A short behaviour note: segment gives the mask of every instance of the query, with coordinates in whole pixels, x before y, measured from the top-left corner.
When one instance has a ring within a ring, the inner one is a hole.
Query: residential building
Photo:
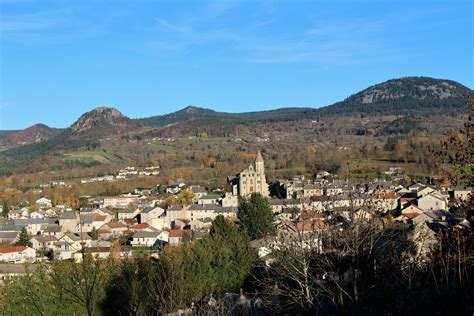
[[[169,235],[169,245],[171,246],[175,246],[192,241],[193,239],[193,231],[191,230],[170,230]]]
[[[13,263],[17,263],[34,262],[36,258],[36,250],[32,248],[24,246],[13,246],[11,247],[4,247],[0,248],[0,262]]]

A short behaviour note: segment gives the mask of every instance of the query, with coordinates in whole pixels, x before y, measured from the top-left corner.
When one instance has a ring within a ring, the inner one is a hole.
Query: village
[[[108,258],[114,250],[122,259],[145,254],[153,256],[160,247],[174,247],[203,238],[209,231],[214,220],[219,214],[238,225],[239,201],[256,192],[267,198],[274,215],[274,222],[277,232],[276,236],[252,242],[262,260],[267,259],[275,245],[289,244],[296,239],[304,242],[305,246],[322,248],[319,235],[333,225],[341,225],[377,219],[381,224],[396,222],[418,229],[427,238],[435,238],[434,230],[427,227],[456,226],[466,229],[471,229],[468,221],[451,213],[450,207],[454,201],[467,201],[472,193],[472,188],[460,188],[453,190],[442,189],[429,185],[417,183],[406,186],[400,184],[398,174],[402,171],[395,167],[389,170],[395,180],[377,180],[360,185],[333,177],[327,172],[320,172],[315,179],[307,179],[303,176],[296,176],[292,179],[278,180],[268,185],[265,176],[264,160],[259,150],[253,164],[238,174],[227,178],[228,187],[210,192],[203,186],[178,182],[166,185],[158,184],[159,190],[177,201],[172,205],[164,206],[164,200],[158,197],[152,188],[136,188],[134,192],[100,199],[90,196],[83,197],[85,204],[79,209],[73,209],[68,205],[53,205],[50,199],[43,197],[37,200],[32,211],[32,207],[10,206],[6,213],[2,208],[2,214],[7,214],[7,218],[0,226],[0,281],[25,272],[20,266],[25,263],[32,263],[53,260],[68,260],[81,261],[85,252],[90,253],[97,258]],[[127,172],[139,172],[128,167]],[[159,172],[154,168],[149,168],[149,172]]]

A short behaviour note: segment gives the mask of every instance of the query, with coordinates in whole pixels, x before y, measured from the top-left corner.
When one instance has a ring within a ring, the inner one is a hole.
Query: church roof
[[[260,151],[259,149],[257,153],[256,160],[254,161],[258,162],[262,162],[264,161]]]

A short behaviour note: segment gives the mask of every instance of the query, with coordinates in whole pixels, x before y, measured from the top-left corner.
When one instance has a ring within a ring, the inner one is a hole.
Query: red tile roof
[[[12,247],[6,247],[0,248],[0,253],[7,253],[18,252],[22,252],[27,249],[29,248],[25,246],[14,246]]]
[[[94,217],[94,221],[105,221],[106,217],[105,215],[97,215]]]
[[[147,223],[139,223],[141,224],[136,224],[130,227],[130,229],[143,229],[148,228],[151,226]]]
[[[377,199],[397,199],[398,197],[398,195],[394,192],[379,192],[374,194]]]
[[[322,230],[327,228],[327,226],[324,222],[320,221],[314,221],[312,222],[300,222],[296,223],[296,227],[298,231],[303,232],[308,232],[313,231]]]
[[[420,215],[419,213],[408,213],[404,214],[407,218],[412,219]]]

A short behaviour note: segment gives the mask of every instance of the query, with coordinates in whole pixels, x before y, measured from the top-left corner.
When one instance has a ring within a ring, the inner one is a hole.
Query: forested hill
[[[341,115],[365,114],[396,115],[413,115],[420,116],[437,114],[438,112],[445,113],[467,109],[466,102],[467,97],[472,94],[472,90],[455,81],[431,78],[427,77],[405,77],[403,78],[390,80],[370,87],[349,97],[343,101],[323,108],[318,109],[318,113],[323,116],[336,114]]]
[[[238,113],[217,112],[212,110],[193,106],[189,106],[176,112],[164,115],[140,119],[136,120],[150,126],[164,126],[197,119],[204,121],[208,119],[215,120],[224,120],[228,122],[251,123],[269,121],[283,121],[293,119],[303,118],[309,115],[313,115],[317,110],[313,108],[283,108],[274,110]]]
[[[341,116],[352,116],[362,114],[395,115],[413,115],[417,116],[432,115],[441,112],[446,114],[466,109],[466,99],[472,90],[455,81],[425,77],[406,77],[390,80],[370,87],[351,96],[343,101],[318,109],[307,107],[284,108],[275,110],[241,113],[232,113],[218,112],[208,109],[190,106],[174,113],[136,120],[148,125],[155,126],[163,126],[191,120],[199,120],[204,123],[210,120],[226,121],[228,123],[237,123],[242,124],[260,122],[294,120],[308,118],[317,118],[336,115]]]

